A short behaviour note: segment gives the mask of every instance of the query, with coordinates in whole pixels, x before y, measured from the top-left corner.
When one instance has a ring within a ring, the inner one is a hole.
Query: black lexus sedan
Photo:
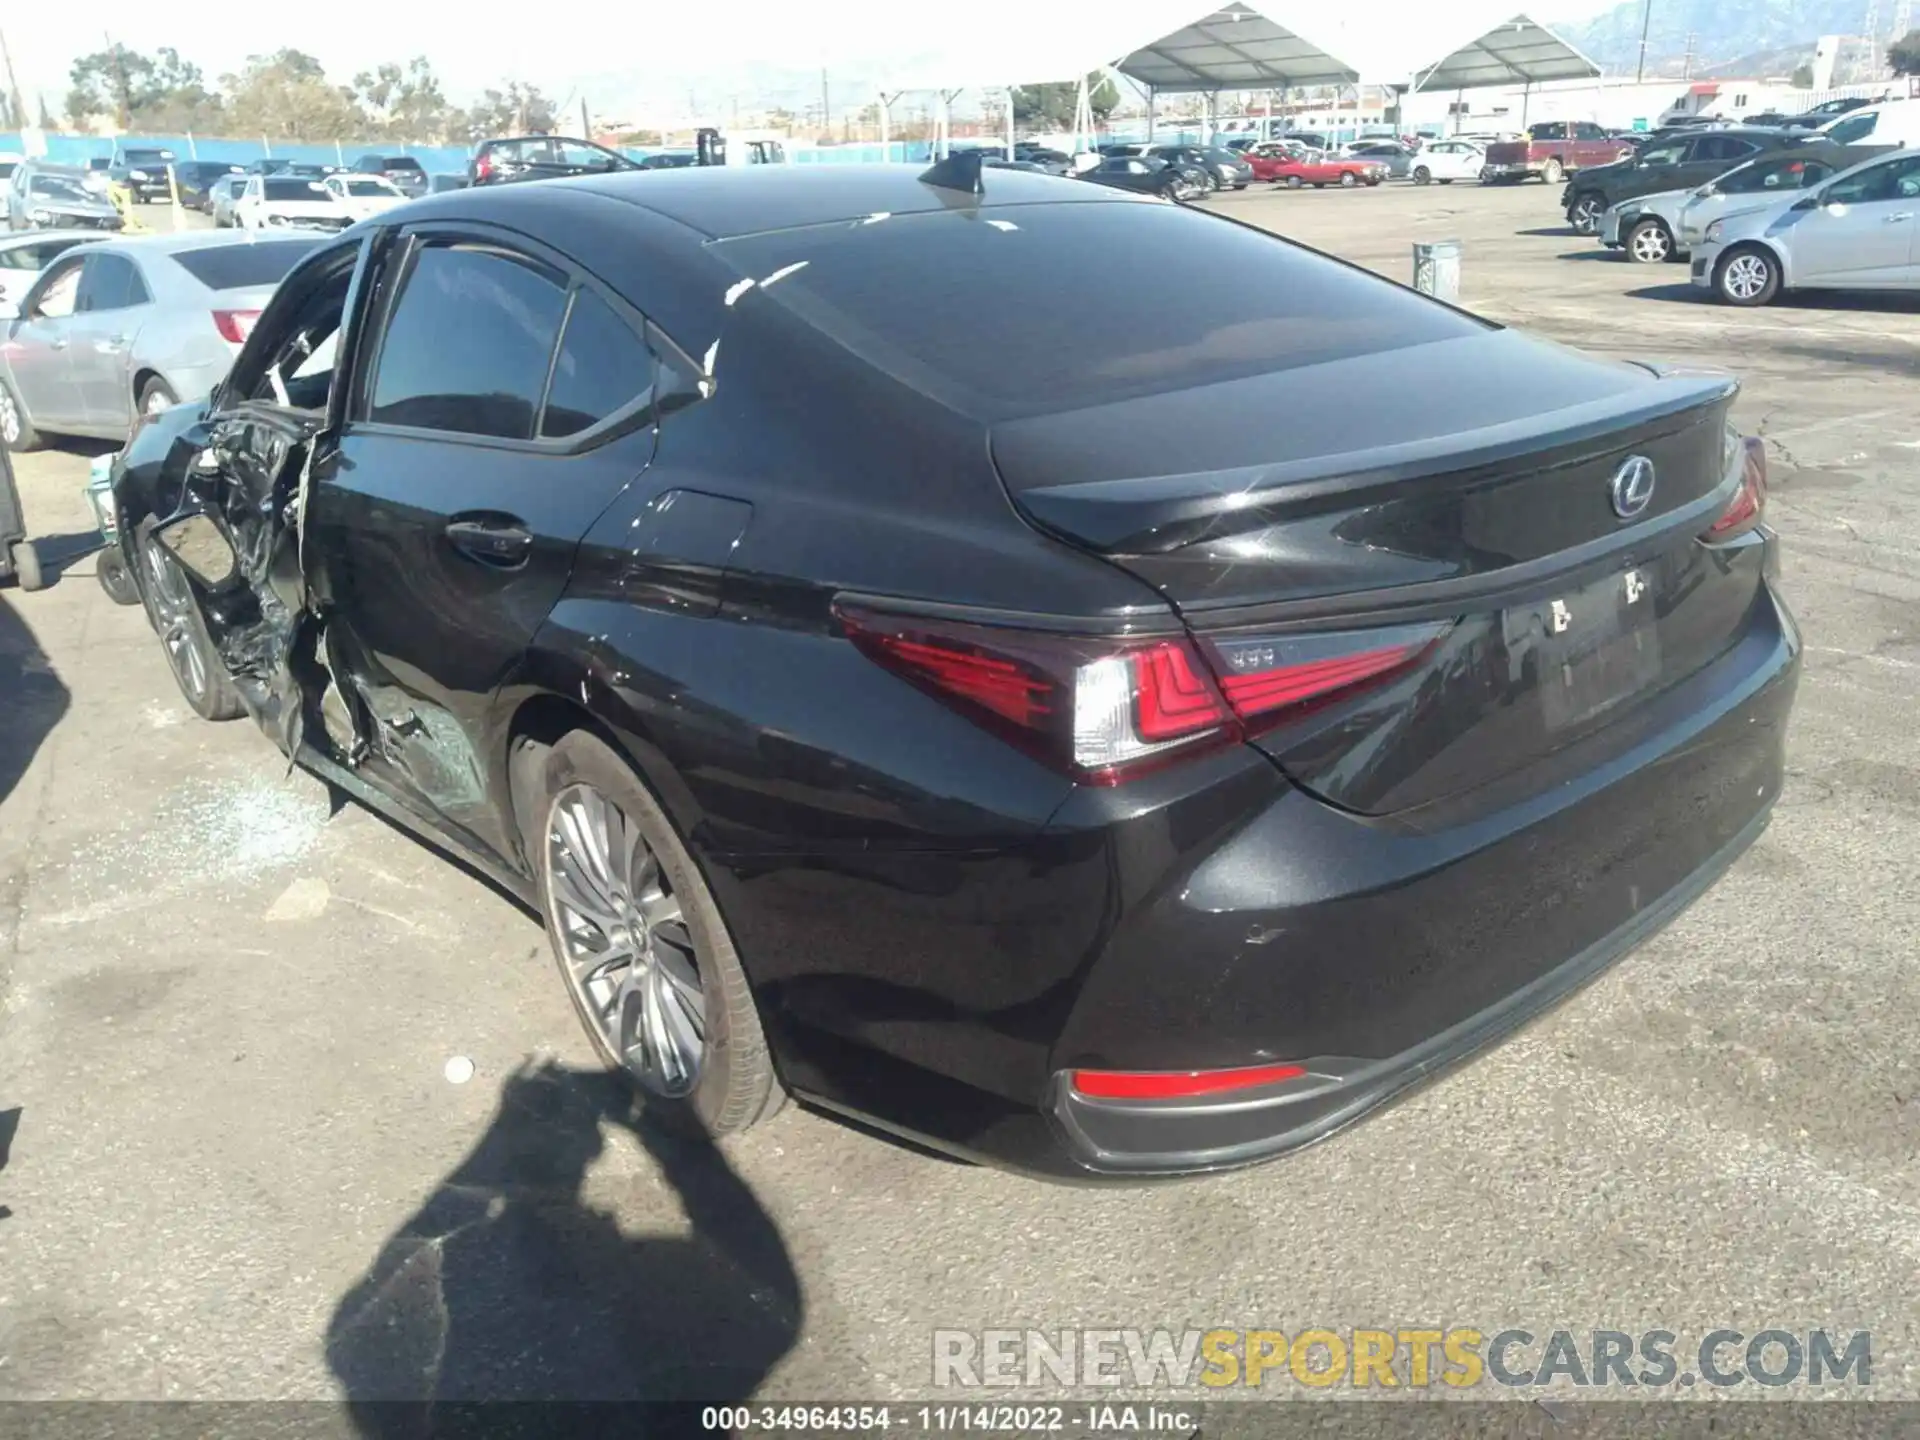
[[[117,468],[113,526],[187,701],[209,719],[248,714],[301,764],[496,880],[544,918],[561,978],[598,1048],[669,1115],[714,1133],[743,1129],[790,1097],[959,1153],[1062,1178],[1207,1171],[1273,1156],[1332,1132],[1556,1001],[1673,918],[1755,839],[1778,795],[1801,642],[1777,596],[1762,464],[1728,423],[1730,377],[1585,356],[1488,323],[1259,229],[1089,184],[952,165],[707,168],[466,189],[429,197],[326,242],[282,283],[214,397],[145,419]]]

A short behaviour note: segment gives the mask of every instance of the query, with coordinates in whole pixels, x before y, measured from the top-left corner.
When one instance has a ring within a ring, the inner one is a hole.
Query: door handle
[[[1905,222],[1913,220],[1913,212],[1903,212],[1885,217],[1884,223],[1891,224]]]
[[[70,342],[64,337],[56,337],[49,342],[50,348],[54,350],[64,350],[68,348]]]
[[[126,348],[127,340],[125,336],[114,336],[96,343],[96,349],[99,353],[108,354],[118,354]]]
[[[531,552],[533,537],[519,520],[509,517],[469,518],[450,520],[443,533],[454,548],[475,561],[499,569],[513,569],[525,564]]]

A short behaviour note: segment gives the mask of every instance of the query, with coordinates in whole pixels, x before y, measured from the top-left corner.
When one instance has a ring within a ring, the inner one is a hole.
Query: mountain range
[[[1817,36],[1863,34],[1870,0],[1653,0],[1647,44],[1647,72],[1677,75],[1690,52],[1693,74],[1732,73],[1736,67],[1784,54],[1810,59]],[[1638,64],[1643,19],[1649,14],[1642,0],[1626,0],[1584,24],[1555,27],[1611,73],[1632,73]],[[1879,0],[1879,23],[1884,35],[1893,25],[1900,0]],[[1777,62],[1767,67],[1769,74],[1779,68]]]

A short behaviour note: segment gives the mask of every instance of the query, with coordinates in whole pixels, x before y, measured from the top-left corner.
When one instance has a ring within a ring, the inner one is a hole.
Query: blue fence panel
[[[429,173],[465,173],[471,151],[467,146],[380,145],[364,143],[302,143],[189,136],[126,136],[116,140],[105,137],[48,133],[45,137],[48,161],[64,164],[85,164],[90,158],[109,157],[120,147],[155,147],[173,150],[178,158],[244,164],[269,156],[307,163],[350,165],[362,154],[408,154],[416,157]],[[23,153],[20,135],[0,132],[0,150]]]

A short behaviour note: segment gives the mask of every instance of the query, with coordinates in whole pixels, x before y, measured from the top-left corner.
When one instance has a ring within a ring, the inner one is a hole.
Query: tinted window
[[[1878,113],[1874,112],[1839,121],[1822,131],[1834,144],[1849,145],[1860,142],[1872,134],[1877,125]]]
[[[1688,148],[1686,141],[1647,148],[1640,157],[1643,162],[1649,165],[1671,165],[1680,163],[1686,156]]]
[[[316,239],[278,240],[218,245],[175,251],[169,257],[204,286],[215,291],[276,284],[320,242]]]
[[[745,278],[787,272],[758,302],[778,305],[878,368],[989,419],[1089,406],[1482,333],[1482,324],[1397,286],[1261,232],[1170,206],[1091,202],[1008,208],[1006,229],[974,223],[967,212],[918,213],[867,226],[833,225],[739,237],[711,247]],[[1087,256],[1099,255],[1099,304],[1087,303]],[[1169,277],[1177,276],[1177,300],[1170,304]]]
[[[135,265],[126,257],[110,253],[90,254],[85,261],[76,308],[83,312],[98,312],[118,310],[146,303],[150,297]]]
[[[566,323],[541,424],[541,434],[552,438],[582,432],[626,406],[653,384],[653,357],[640,337],[610,306],[588,289],[577,290]]]
[[[368,418],[377,422],[516,439],[529,439],[565,308],[565,289],[559,278],[519,257],[492,247],[437,244],[421,249],[405,282],[382,344]]]
[[[59,201],[90,200],[95,198],[78,179],[60,175],[36,174],[30,178],[28,189],[29,196]]]
[[[322,184],[315,179],[268,177],[263,183],[263,198],[270,202],[323,200],[327,198]]]
[[[406,156],[387,157],[382,168],[388,171],[398,171],[420,173],[424,173],[423,168],[417,160]]]
[[[1712,161],[1732,161],[1750,156],[1758,150],[1758,145],[1751,141],[1731,136],[1708,136],[1699,141],[1695,153],[1697,158]]]
[[[1717,187],[1722,193],[1737,194],[1798,189],[1821,180],[1832,172],[1827,165],[1798,158],[1776,158],[1752,163],[1728,173],[1717,182]]]

